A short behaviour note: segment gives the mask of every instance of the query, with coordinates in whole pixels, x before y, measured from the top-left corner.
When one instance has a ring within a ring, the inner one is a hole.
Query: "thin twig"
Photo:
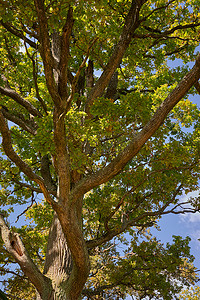
[[[22,213],[17,216],[15,223],[17,223],[20,217],[24,214],[32,207],[34,203],[37,205],[37,203],[34,198],[34,193],[32,190],[31,203]]]

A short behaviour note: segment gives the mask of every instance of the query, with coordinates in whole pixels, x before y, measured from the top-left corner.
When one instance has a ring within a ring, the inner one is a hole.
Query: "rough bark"
[[[47,248],[46,253],[45,264],[43,273],[49,278],[51,279],[53,289],[49,300],[67,299],[66,293],[65,288],[66,290],[66,284],[72,269],[72,260],[70,251],[67,245],[66,240],[64,235],[59,221],[55,213],[49,233]],[[37,300],[43,300],[38,293]]]

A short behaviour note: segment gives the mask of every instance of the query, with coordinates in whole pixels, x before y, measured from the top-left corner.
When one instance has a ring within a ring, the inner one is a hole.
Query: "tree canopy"
[[[181,201],[181,194],[199,190],[200,120],[199,108],[188,97],[200,92],[200,57],[197,53],[200,37],[199,7],[200,1],[156,0],[90,0],[86,1],[54,0],[5,0],[0,2],[0,130],[1,134],[0,179],[0,227],[1,231],[0,252],[0,272],[3,277],[5,298],[14,299],[70,300],[83,299],[125,299],[128,294],[140,299],[171,299],[184,287],[195,283],[197,276],[189,246],[190,239],[174,235],[172,243],[163,244],[152,235],[150,230],[163,215],[199,212],[199,197],[189,198],[186,203]],[[20,220],[24,214],[27,221],[21,226],[8,222]],[[169,62],[177,60],[181,62],[180,66],[169,67]]]

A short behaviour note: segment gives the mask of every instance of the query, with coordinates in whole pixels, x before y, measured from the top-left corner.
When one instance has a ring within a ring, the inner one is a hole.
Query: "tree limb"
[[[0,215],[0,226],[2,239],[5,245],[7,250],[14,258],[20,266],[25,275],[28,277],[42,297],[47,297],[45,298],[41,298],[44,299],[48,299],[48,298],[51,293],[52,288],[50,280],[42,274],[29,256],[18,234],[15,233],[10,230],[6,224],[4,220],[2,215]]]
[[[103,285],[96,288],[92,290],[93,289],[85,289],[82,291],[82,295],[86,296],[88,297],[97,295],[101,295],[103,291],[105,291],[107,289],[111,289],[117,286],[117,284],[110,284],[106,285]]]
[[[173,33],[178,30],[182,29],[195,28],[199,26],[200,26],[200,23],[189,23],[191,24],[179,25],[178,25],[169,30],[161,31],[158,34],[158,31],[156,30],[154,30],[149,27],[145,26],[145,29],[149,31],[150,33],[142,35],[134,34],[134,37],[147,38],[147,37],[156,38],[162,38],[167,36]],[[156,33],[154,32],[156,31]]]
[[[194,86],[196,89],[199,95],[200,93],[200,85],[198,79],[194,84]]]
[[[34,0],[35,6],[36,8],[39,25],[39,32],[41,44],[40,51],[43,60],[44,66],[44,72],[45,74],[47,87],[51,96],[53,101],[54,101],[55,105],[60,106],[61,102],[62,102],[54,79],[54,75],[53,71],[55,63],[52,54],[49,34],[47,17],[46,17],[44,5],[44,1],[38,0]]]
[[[28,101],[26,100],[14,90],[9,87],[5,87],[0,86],[0,93],[3,95],[7,96],[11,98],[18,103],[24,107],[28,112],[34,116],[40,117],[42,116],[40,112]]]
[[[57,189],[56,185],[55,184],[52,179],[49,167],[50,163],[48,156],[49,155],[44,155],[41,159],[41,174],[45,182],[46,187],[47,185],[48,190],[50,190],[50,191],[52,190],[55,194],[55,192]]]
[[[63,28],[63,30],[61,40],[60,58],[59,67],[60,72],[59,76],[58,89],[60,97],[64,100],[67,98],[67,72],[68,74],[67,69],[69,57],[69,52],[70,40],[72,29],[74,23],[73,14],[73,10],[71,6],[70,5],[68,12],[66,22]]]
[[[35,49],[39,48],[38,47],[37,44],[25,36],[24,37],[23,31],[20,30],[15,28],[15,27],[8,22],[3,22],[3,20],[0,20],[0,24],[8,31],[14,35],[25,41],[27,43],[32,47]]]
[[[76,91],[76,89],[77,83],[81,73],[81,71],[84,67],[86,63],[89,56],[90,51],[93,46],[97,40],[99,38],[95,38],[92,42],[90,46],[88,47],[86,55],[81,64],[79,67],[78,71],[77,72],[73,78],[71,85],[71,93],[68,98],[66,104],[67,102],[67,106],[65,110],[65,113],[70,109],[71,103],[73,99],[74,95]]]
[[[30,185],[23,182],[21,182],[17,180],[16,180],[14,177],[13,182],[19,185],[20,187],[24,187],[31,190],[32,191],[36,192],[37,193],[42,193],[42,190],[33,186]],[[55,197],[55,194],[54,195]]]
[[[111,240],[112,238],[121,233],[122,233],[130,227],[134,226],[141,227],[141,228],[148,227],[153,225],[154,221],[148,222],[143,223],[145,222],[140,223],[140,221],[144,220],[146,218],[150,217],[152,218],[171,213],[183,213],[187,211],[187,210],[180,211],[178,212],[174,212],[174,211],[179,205],[175,205],[175,207],[167,211],[164,210],[169,206],[169,205],[175,201],[176,197],[182,188],[182,184],[181,183],[177,189],[176,189],[172,198],[168,201],[159,209],[155,211],[148,211],[144,212],[131,220],[126,220],[126,222],[121,224],[123,225],[119,228],[116,228],[106,232],[104,235],[95,239],[87,241],[86,243],[88,248],[90,249],[98,246],[106,242]],[[189,213],[190,212],[195,212],[199,210],[197,209],[190,209]]]
[[[24,130],[27,132],[31,133],[32,135],[36,135],[36,127],[30,126],[29,122],[26,121],[28,120],[22,120],[22,118],[18,116],[11,114],[6,107],[2,106],[0,110],[1,110],[4,116],[7,120],[9,120],[19,126]]]
[[[90,108],[92,105],[95,98],[101,97],[103,93],[115,71],[117,67],[118,68],[123,56],[131,41],[135,30],[137,29],[140,23],[139,18],[139,12],[142,6],[146,1],[147,0],[136,0],[138,1],[133,0],[131,6],[131,7],[127,16],[125,22],[121,36],[120,36],[118,44],[116,45],[112,54],[102,74],[91,91],[88,97],[86,105],[86,111],[89,115]]]
[[[74,188],[71,193],[71,196],[74,200],[89,191],[95,187],[108,181],[117,175],[125,166],[140,150],[145,143],[156,131],[162,124],[168,114],[173,108],[185,95],[194,84],[200,77],[200,55],[198,55],[194,66],[185,76],[182,80],[176,87],[162,103],[157,110],[150,120],[137,135],[133,136],[128,146],[115,158],[105,167],[101,169],[95,173],[91,176],[87,176],[80,181]]]

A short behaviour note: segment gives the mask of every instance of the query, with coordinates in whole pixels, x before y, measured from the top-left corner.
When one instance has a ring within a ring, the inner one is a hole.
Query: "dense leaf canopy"
[[[183,287],[194,283],[197,278],[193,264],[194,257],[190,255],[189,238],[174,237],[171,244],[164,245],[150,234],[149,228],[155,226],[162,215],[172,213],[199,212],[199,197],[191,198],[185,203],[181,203],[181,194],[199,190],[200,122],[199,107],[190,101],[190,95],[200,92],[198,80],[200,76],[200,59],[197,53],[200,37],[199,7],[200,1],[110,0],[68,1],[16,0],[0,1],[0,130],[2,139],[0,163],[0,198],[1,210],[0,225],[2,237],[0,244],[0,272],[3,277],[4,290],[10,299],[35,299],[36,289],[42,299],[78,299],[79,295],[88,299],[124,299],[128,294],[140,299],[172,299]],[[58,265],[58,255],[54,254],[55,268],[64,270],[57,282],[49,270],[50,249],[59,249],[62,234],[64,234],[64,245],[72,253],[60,260],[70,262]],[[51,225],[62,231],[60,236],[49,232]],[[51,291],[56,291],[56,298],[48,298]],[[25,215],[26,219],[22,226],[18,225]],[[179,66],[168,67],[178,60]]]

